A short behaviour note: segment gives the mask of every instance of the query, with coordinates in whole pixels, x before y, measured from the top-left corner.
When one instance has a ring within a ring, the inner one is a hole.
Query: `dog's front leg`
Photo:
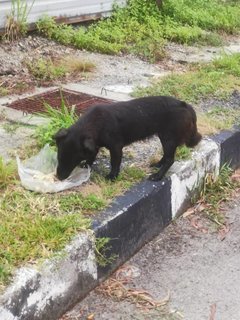
[[[122,146],[118,145],[119,146],[115,146],[109,149],[110,153],[111,161],[111,170],[109,174],[108,174],[106,178],[110,180],[115,180],[118,175],[119,174],[122,157]]]
[[[164,176],[168,170],[172,165],[174,162],[174,158],[170,158],[166,159],[164,163],[163,162],[158,172],[154,174],[152,174],[149,178],[150,180],[155,181],[161,180]]]
[[[153,181],[157,181],[162,179],[168,170],[172,165],[174,163],[174,159],[177,146],[177,143],[173,140],[166,140],[164,138],[162,142],[164,154],[161,160],[159,161],[158,165],[160,168],[158,172],[150,176],[149,179]]]

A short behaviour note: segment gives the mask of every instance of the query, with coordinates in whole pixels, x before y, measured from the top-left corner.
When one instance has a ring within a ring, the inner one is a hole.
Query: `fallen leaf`
[[[202,203],[197,206],[197,211],[200,212],[204,211],[207,207],[207,205]]]
[[[199,217],[196,216],[194,217],[190,220],[191,227],[192,226],[196,229],[203,233],[208,233],[208,229],[204,227],[203,228],[202,222],[201,222]]]
[[[183,217],[186,218],[191,215],[195,213],[195,209],[192,207],[193,208],[189,208],[187,211],[183,213]]]
[[[223,225],[219,231],[219,236],[221,241],[223,241],[226,237],[226,236],[229,232],[230,231],[230,227],[229,223],[227,223]]]
[[[87,320],[94,320],[94,314],[91,314],[87,316]]]

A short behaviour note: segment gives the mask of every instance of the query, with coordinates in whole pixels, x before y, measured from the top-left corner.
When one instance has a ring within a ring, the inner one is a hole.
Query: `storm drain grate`
[[[65,89],[56,89],[51,91],[50,91],[15,101],[7,105],[9,107],[18,110],[23,111],[24,114],[42,112],[46,111],[45,104],[49,104],[52,108],[61,109],[62,98],[67,106],[75,106],[75,110],[78,115],[94,104],[105,103],[109,104],[114,101],[108,99],[95,96],[84,93],[74,91]]]

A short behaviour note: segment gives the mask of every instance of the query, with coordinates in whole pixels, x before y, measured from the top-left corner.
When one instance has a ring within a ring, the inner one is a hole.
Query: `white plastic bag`
[[[17,155],[18,173],[22,184],[26,189],[42,193],[54,193],[75,187],[80,185],[88,180],[90,176],[90,168],[84,168],[76,167],[68,178],[62,181],[56,179],[55,175],[57,164],[57,153],[51,149],[49,145],[45,145],[44,147],[38,154],[23,162],[22,163]]]

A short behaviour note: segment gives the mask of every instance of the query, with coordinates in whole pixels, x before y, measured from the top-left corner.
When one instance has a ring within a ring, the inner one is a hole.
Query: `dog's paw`
[[[111,181],[115,181],[117,177],[117,176],[110,173],[106,176],[107,181],[108,180]]]
[[[155,163],[151,163],[149,167],[152,168],[160,168],[161,165],[160,162],[153,162]]]
[[[163,177],[164,176],[157,174],[159,173],[155,173],[155,174],[150,175],[148,179],[151,181],[158,181],[162,179]]]

